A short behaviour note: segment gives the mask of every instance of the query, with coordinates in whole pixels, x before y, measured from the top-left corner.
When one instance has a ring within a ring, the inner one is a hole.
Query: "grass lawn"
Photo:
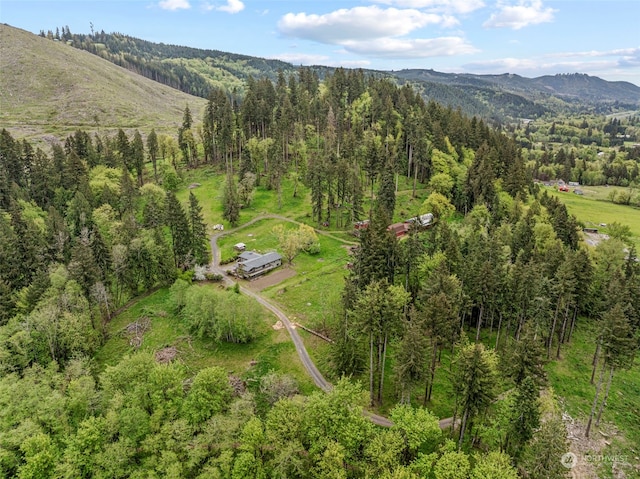
[[[598,333],[599,326],[596,322],[584,320],[578,323],[571,343],[563,349],[561,361],[551,361],[546,367],[550,385],[568,413],[574,418],[586,424],[592,407],[596,386],[590,384],[592,358],[595,350],[595,339]],[[626,456],[628,462],[639,464],[640,448],[640,358],[636,358],[633,369],[615,372],[607,405],[603,413],[601,426],[604,431],[610,431],[612,425],[619,429],[623,437],[606,437],[607,441],[611,442],[611,446],[599,454],[612,456],[617,455]],[[601,477],[612,477],[610,469],[612,464],[602,461]],[[599,437],[598,428],[593,427],[591,436]],[[603,384],[600,398],[605,393]],[[627,475],[626,477],[640,477]]]
[[[274,317],[265,310],[263,315],[264,327],[259,337],[251,343],[243,344],[217,343],[211,340],[192,337],[181,319],[173,314],[170,303],[168,289],[164,288],[141,300],[112,320],[108,326],[109,338],[95,356],[101,370],[107,366],[116,364],[124,355],[133,353],[135,349],[129,344],[129,338],[124,331],[127,325],[143,317],[150,318],[150,328],[144,335],[139,350],[154,352],[168,346],[175,346],[178,350],[178,360],[183,362],[188,369],[194,372],[205,367],[216,365],[224,368],[231,373],[246,379],[258,377],[272,370],[292,375],[297,381],[302,392],[309,393],[316,389],[301,363],[286,330],[275,330],[271,327],[275,321]],[[207,284],[202,287],[220,287],[216,284]]]
[[[309,213],[311,210],[309,190],[301,183],[298,184],[297,196],[293,198],[294,185],[292,180],[284,178],[282,189],[282,205],[279,209],[276,191],[270,190],[263,186],[259,186],[255,189],[253,199],[249,206],[241,209],[238,224],[241,225],[260,215],[269,214],[279,214],[303,222],[310,219]],[[189,192],[193,192],[202,207],[204,220],[208,225],[223,224],[226,230],[231,228],[230,223],[223,219],[222,199],[226,178],[210,167],[204,167],[184,172],[183,183],[176,195],[184,206],[188,205]],[[200,186],[190,189],[186,187],[197,182]]]
[[[607,233],[607,228],[598,225],[603,224],[609,224],[615,222],[628,226],[633,236],[632,239],[638,248],[640,245],[640,208],[612,203],[606,199],[608,195],[615,187],[601,187],[586,187],[582,188],[584,192],[582,196],[567,192],[559,192],[550,187],[544,188],[548,193],[557,195],[567,207],[568,211],[587,227],[597,227],[601,233]]]
[[[348,259],[348,251],[343,242],[336,238],[318,235],[321,249],[318,254],[310,255],[303,252],[294,258],[292,265],[284,265],[283,268],[291,268],[296,274],[291,277],[264,289],[261,294],[277,303],[293,320],[312,328],[322,327],[328,315],[333,313],[342,292]],[[248,250],[263,252],[278,249],[278,242],[272,231],[276,225],[281,224],[290,229],[296,229],[298,225],[277,219],[263,219],[231,234],[221,237],[218,242],[222,260],[235,256],[233,245],[239,242],[245,243]]]

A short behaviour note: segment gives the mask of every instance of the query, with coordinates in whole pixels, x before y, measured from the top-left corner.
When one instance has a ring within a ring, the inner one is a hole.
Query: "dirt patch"
[[[279,319],[272,327],[275,330],[279,330],[284,329],[285,326],[284,325]]]
[[[234,395],[238,397],[243,395],[246,390],[246,383],[240,378],[234,375],[229,375],[228,379],[230,384],[234,391]]]
[[[583,232],[585,242],[591,246],[597,246],[601,241],[609,239],[609,236],[605,234],[599,233],[595,233]]]
[[[261,291],[264,289],[277,284],[283,281],[296,275],[297,274],[294,269],[288,268],[281,268],[257,279],[249,281],[245,284],[248,288],[254,291]]]
[[[135,348],[138,349],[142,343],[143,339],[145,333],[150,329],[151,323],[149,317],[143,316],[136,321],[131,323],[125,327],[124,334],[129,340],[129,344]]]
[[[604,459],[612,461],[611,468],[614,478],[622,479],[628,477],[624,471],[626,464],[621,455],[619,462],[617,456],[607,454],[607,448],[620,433],[615,426],[608,424],[602,424],[597,428],[593,427],[589,438],[585,437],[586,424],[582,421],[574,419],[565,412],[562,417],[567,429],[567,437],[570,444],[569,453],[574,455],[573,460],[574,466],[570,468],[571,477],[575,479],[598,479],[598,469]]]
[[[177,347],[171,346],[162,349],[156,352],[155,357],[156,362],[161,364],[165,364],[170,362],[174,360],[178,353]]]

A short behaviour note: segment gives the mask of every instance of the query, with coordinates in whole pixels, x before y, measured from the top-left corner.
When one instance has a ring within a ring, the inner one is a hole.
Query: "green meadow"
[[[599,187],[586,187],[580,188],[585,194],[577,195],[572,192],[560,192],[550,187],[545,188],[548,193],[556,195],[567,207],[568,211],[572,214],[586,227],[596,227],[602,233],[607,234],[608,230],[606,225],[616,222],[628,226],[632,234],[632,241],[640,248],[640,208],[613,203],[607,199],[612,190],[617,189],[613,187],[597,186]],[[617,188],[619,192],[624,188]]]
[[[199,339],[189,334],[188,328],[179,316],[175,314],[171,306],[169,288],[163,288],[146,297],[142,298],[111,321],[108,326],[108,340],[96,355],[96,360],[101,370],[120,361],[122,357],[138,350],[154,353],[168,347],[174,347],[178,350],[176,358],[189,370],[195,372],[203,368],[216,365],[241,378],[248,379],[261,376],[273,370],[294,376],[302,393],[309,393],[314,390],[315,386],[307,374],[285,329],[274,330],[275,318],[265,310],[262,316],[262,327],[257,339],[247,344],[217,343],[209,339]],[[130,344],[131,335],[127,330],[127,326],[136,321],[140,322],[148,319],[148,328],[142,335],[142,341],[138,348]],[[201,286],[208,288],[221,288],[220,284],[208,283]]]

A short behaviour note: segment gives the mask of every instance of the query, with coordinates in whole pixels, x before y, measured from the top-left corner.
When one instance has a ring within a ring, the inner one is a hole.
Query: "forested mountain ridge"
[[[566,74],[548,75],[532,78],[528,78],[513,74],[490,75],[456,74],[441,73],[430,70],[415,69],[396,71],[395,75],[401,78],[425,82],[444,83],[464,87],[487,88],[492,86],[507,92],[520,95],[527,99],[534,100],[543,96],[555,96],[562,99],[570,100],[574,99],[589,102],[613,102],[628,103],[634,105],[640,104],[640,87],[628,82],[619,81],[613,82],[585,74]]]
[[[174,132],[179,125],[185,105],[189,104],[193,111],[199,111],[205,104],[204,100],[142,77],[87,53],[57,42],[48,41],[23,30],[6,25],[0,26],[0,123],[18,137],[35,138],[65,136],[78,128],[102,130],[132,129],[136,128],[147,129],[155,128],[159,132]]]
[[[90,35],[80,34],[72,34],[63,28],[63,32],[59,39],[77,48],[87,51],[136,73],[190,94],[206,98],[210,90],[215,87],[221,87],[230,92],[236,90],[241,94],[244,90],[244,85],[249,76],[256,78],[266,77],[275,82],[279,70],[289,74],[297,69],[291,64],[278,60],[261,58],[215,50],[209,50],[147,41],[119,33],[105,33],[104,31]]]
[[[427,100],[433,100],[455,108],[460,107],[464,113],[502,122],[518,118],[536,118],[546,113],[594,111],[600,113],[608,113],[623,109],[632,109],[640,105],[640,87],[627,82],[611,82],[583,74],[558,75],[529,78],[507,73],[499,75],[451,74],[425,69],[410,69],[390,72],[367,70],[367,74],[393,78],[400,83],[408,81],[418,88]],[[247,77],[276,79],[279,70],[287,74],[296,70],[296,66],[279,60],[265,59],[232,53],[156,43],[117,33],[72,34],[67,27],[46,34],[42,30],[41,35],[54,39],[58,38],[77,48],[86,50],[110,61],[154,80],[205,98],[212,87],[221,88],[242,95]],[[311,67],[321,79],[335,68],[318,65]]]

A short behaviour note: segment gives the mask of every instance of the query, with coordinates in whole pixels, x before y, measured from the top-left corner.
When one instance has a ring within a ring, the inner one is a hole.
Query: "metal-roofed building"
[[[235,272],[237,276],[246,279],[251,279],[278,267],[282,264],[282,256],[276,252],[270,252],[263,255],[252,251],[245,251],[239,255]]]

